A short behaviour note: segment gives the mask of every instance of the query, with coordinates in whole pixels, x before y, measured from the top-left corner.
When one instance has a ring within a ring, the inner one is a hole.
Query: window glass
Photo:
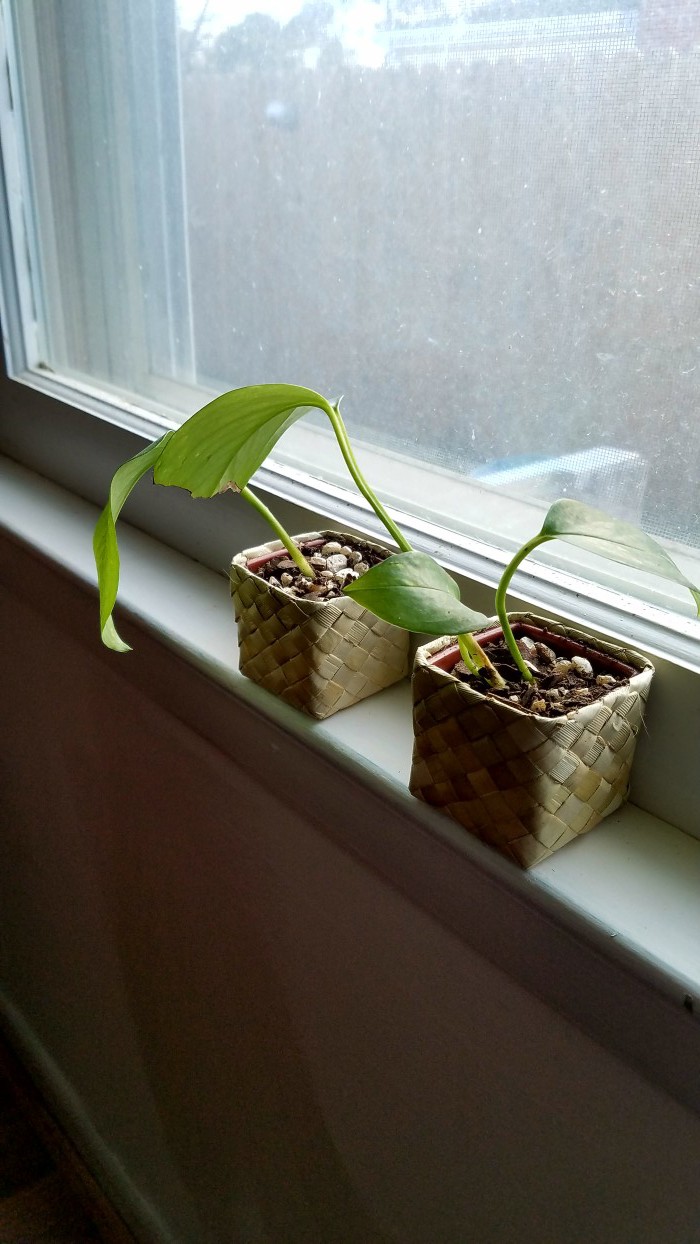
[[[198,392],[275,379],[308,384],[335,398],[343,392],[349,427],[370,444],[439,469],[426,486],[440,494],[441,472],[475,482],[474,496],[545,502],[569,494],[618,513],[689,549],[700,545],[697,487],[700,466],[698,284],[700,141],[700,3],[696,0],[644,0],[622,6],[607,0],[313,0],[309,2],[207,0],[44,3],[14,5],[32,186],[44,362],[65,374],[83,375],[187,414],[198,406]]]

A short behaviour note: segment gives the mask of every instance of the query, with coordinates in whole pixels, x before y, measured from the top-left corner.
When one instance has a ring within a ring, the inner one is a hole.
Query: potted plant
[[[418,649],[413,674],[414,748],[410,787],[414,795],[443,810],[470,831],[527,869],[591,828],[620,805],[627,795],[632,758],[653,671],[652,663],[638,653],[529,614],[507,615],[506,594],[515,570],[537,546],[558,538],[622,564],[653,573],[689,588],[700,613],[700,594],[656,541],[633,526],[573,500],[559,500],[550,507],[540,532],[521,547],[504,571],[495,594],[496,619],[475,618],[460,634],[440,638]],[[381,617],[431,634],[443,587],[426,581],[413,552],[390,557],[344,590]]]
[[[378,562],[392,551],[371,541],[325,530],[292,538],[248,484],[282,434],[311,407],[327,415],[353,480],[401,551],[410,552],[412,548],[365,480],[356,461],[339,408],[311,389],[284,383],[237,388],[214,399],[186,421],[119,467],[111,483],[109,500],[97,523],[93,541],[98,577],[102,641],[119,653],[130,650],[117,633],[112,614],[118,593],[119,563],[115,522],[134,485],[152,469],[155,483],[183,487],[194,497],[209,497],[230,490],[241,495],[270,525],[276,538],[268,543],[235,555],[231,569],[231,588],[238,623],[242,672],[291,704],[320,719],[398,681],[408,672],[408,631],[379,618],[341,591],[348,579],[356,579],[371,562]],[[431,558],[413,553],[428,580],[439,585],[451,601],[459,594],[456,584]],[[443,629],[465,622],[453,610],[440,619]]]

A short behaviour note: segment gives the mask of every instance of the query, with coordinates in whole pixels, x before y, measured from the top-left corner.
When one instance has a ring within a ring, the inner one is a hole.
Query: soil
[[[329,539],[302,542],[300,548],[316,573],[313,581],[303,575],[285,551],[282,556],[270,560],[255,569],[255,573],[272,585],[283,588],[298,598],[316,599],[325,601],[340,598],[343,587],[383,560],[388,554],[377,551],[360,540]]]
[[[535,715],[551,718],[563,716],[600,698],[612,689],[629,683],[629,676],[621,665],[590,649],[586,649],[586,656],[579,652],[573,655],[564,645],[557,651],[556,637],[548,637],[547,643],[524,636],[517,640],[521,654],[534,676],[533,683],[526,683],[522,678],[505,643],[500,639],[481,645],[508,685],[505,689],[497,690],[486,685],[483,678],[469,674],[461,659],[452,669],[452,673],[482,693],[507,702]]]

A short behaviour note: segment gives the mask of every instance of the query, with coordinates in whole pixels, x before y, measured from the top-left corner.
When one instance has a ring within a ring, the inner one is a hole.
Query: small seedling
[[[533,682],[533,674],[523,659],[508,619],[506,595],[515,571],[534,549],[549,541],[560,539],[617,563],[652,574],[687,587],[692,595],[700,616],[700,591],[682,573],[662,547],[652,538],[634,526],[575,500],[561,499],[551,505],[540,532],[521,547],[506,567],[496,590],[495,609],[510,653],[524,681]],[[383,619],[419,632],[438,634],[433,625],[435,617],[449,601],[446,593],[427,576],[413,551],[390,557],[344,589],[345,593]],[[472,632],[481,628],[486,618],[458,632],[460,653],[469,672],[480,676],[493,687],[502,688],[506,683],[493,667]],[[448,633],[455,634],[461,628],[453,627]]]

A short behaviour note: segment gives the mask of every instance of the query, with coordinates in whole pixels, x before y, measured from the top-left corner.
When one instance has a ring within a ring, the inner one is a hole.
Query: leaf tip
[[[122,653],[132,651],[131,646],[123,641],[119,635],[110,614],[101,630],[101,637],[103,645],[113,651]]]

